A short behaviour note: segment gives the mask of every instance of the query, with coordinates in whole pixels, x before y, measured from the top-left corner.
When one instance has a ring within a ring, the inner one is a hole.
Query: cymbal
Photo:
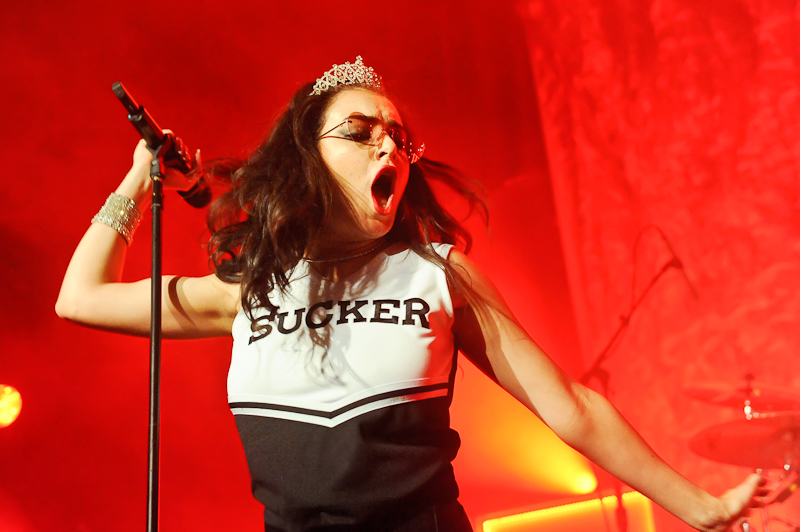
[[[715,425],[708,428],[695,435],[689,442],[689,447],[698,455],[718,462],[752,468],[773,469],[783,469],[785,465],[795,463],[800,457],[800,416],[796,414],[789,414],[746,420],[738,420]]]
[[[800,410],[800,393],[793,390],[756,385],[733,387],[728,384],[718,383],[698,382],[685,385],[684,390],[690,397],[721,406],[738,407],[746,407],[746,401],[750,402],[751,409],[756,412],[767,412]]]

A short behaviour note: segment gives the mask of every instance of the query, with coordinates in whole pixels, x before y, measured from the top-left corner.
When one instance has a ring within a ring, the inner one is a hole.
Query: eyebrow
[[[360,112],[352,112],[346,117],[342,119],[339,125],[343,124],[350,118],[354,116],[358,117],[359,116],[376,120],[387,123],[388,125],[399,128],[405,130],[405,127],[392,118],[385,120],[377,116],[372,115],[368,115]]]

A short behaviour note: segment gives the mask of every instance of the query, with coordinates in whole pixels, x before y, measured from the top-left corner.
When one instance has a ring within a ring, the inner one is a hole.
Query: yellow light
[[[575,492],[579,494],[588,494],[593,492],[597,487],[597,478],[592,472],[585,472],[576,477],[574,482]]]
[[[606,516],[617,508],[617,497],[611,495],[592,499],[495,518],[484,520],[480,528],[481,532],[523,532],[536,530],[540,532],[570,530],[604,529]],[[650,501],[638,492],[629,492],[622,495],[624,506],[628,512],[630,529],[643,532],[655,532]]]
[[[6,427],[13,423],[17,418],[21,410],[22,402],[20,393],[16,389],[11,386],[5,385],[0,385],[0,428]]]
[[[456,394],[451,411],[452,424],[462,435],[463,444],[454,463],[461,484],[482,485],[503,485],[511,489],[544,492],[566,496],[587,494],[594,490],[596,481],[589,461],[562,441],[524,406],[483,375],[471,364],[463,364],[463,381],[457,385],[469,390],[468,394]],[[589,481],[586,477],[591,478],[592,488],[588,487]]]

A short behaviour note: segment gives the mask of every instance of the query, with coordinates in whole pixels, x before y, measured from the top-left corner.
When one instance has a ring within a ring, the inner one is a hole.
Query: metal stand
[[[115,82],[112,86],[113,91],[128,112],[128,119],[141,135],[153,157],[150,169],[152,184],[152,205],[151,314],[150,357],[150,390],[147,511],[147,532],[158,531],[159,473],[159,458],[161,345],[162,327],[161,315],[162,292],[162,235],[163,185],[164,173],[167,165],[185,174],[195,168],[195,162],[182,141],[171,133],[165,133],[158,125],[147,110],[138,104],[120,82]],[[199,208],[208,204],[211,199],[211,192],[201,175],[189,191],[179,193],[191,206]]]
[[[607,398],[609,379],[609,374],[601,365],[609,356],[612,348],[629,324],[633,314],[659,279],[672,267],[680,268],[680,262],[674,258],[664,264],[658,273],[652,278],[639,297],[632,304],[627,314],[620,316],[621,323],[607,344],[598,356],[590,368],[584,374],[580,379],[581,384],[587,384],[592,377],[596,377],[603,386],[603,395]]]
[[[170,152],[173,143],[171,135],[165,135],[164,142],[155,149],[148,147],[153,156],[150,171],[152,182],[152,244],[151,267],[151,324],[150,347],[150,393],[149,416],[148,471],[147,506],[147,532],[157,532],[159,522],[159,469],[160,447],[160,396],[162,316],[161,312],[162,294],[162,228],[164,163],[163,155]]]

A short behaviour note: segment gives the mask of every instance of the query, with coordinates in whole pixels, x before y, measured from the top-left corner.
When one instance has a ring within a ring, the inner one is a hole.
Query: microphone
[[[698,294],[688,277],[682,262],[678,257],[666,236],[660,228],[657,228],[662,238],[671,254],[673,258],[672,266],[679,270],[690,290],[695,300],[699,298]]]
[[[196,167],[196,162],[181,139],[170,133],[164,133],[149,113],[143,106],[139,106],[120,82],[115,82],[112,86],[113,91],[128,112],[128,119],[137,130],[145,141],[148,147],[154,150],[166,142],[170,142],[169,148],[163,155],[165,165],[186,174]],[[211,201],[212,193],[202,174],[189,191],[177,191],[191,207],[199,208],[205,207]]]

